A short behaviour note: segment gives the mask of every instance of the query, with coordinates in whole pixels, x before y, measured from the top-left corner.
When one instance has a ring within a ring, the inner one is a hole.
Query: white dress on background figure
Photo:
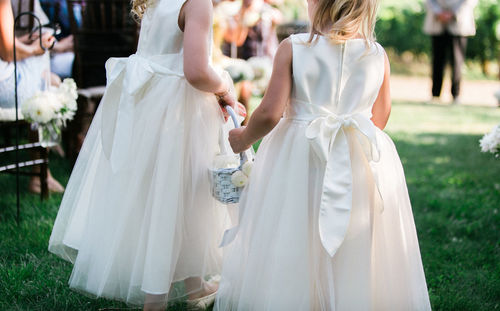
[[[306,45],[308,34],[291,36],[293,51],[293,91],[283,119],[263,141],[257,154],[253,170],[240,202],[241,221],[238,227],[227,232],[224,243],[228,244],[215,310],[253,310],[257,311],[316,310],[360,311],[367,310],[431,310],[413,217],[402,166],[394,145],[388,136],[371,123],[371,111],[384,78],[384,55],[382,47],[374,42],[368,46],[363,39],[348,40],[345,44],[333,44],[320,35],[316,44]]]
[[[71,288],[96,296],[116,299],[139,305],[144,304],[145,294],[158,295],[159,301],[174,298],[187,294],[180,283],[171,287],[171,283],[191,277],[207,277],[221,271],[222,252],[219,247],[220,239],[229,220],[225,206],[221,206],[211,197],[208,170],[218,149],[219,133],[223,119],[214,95],[196,90],[188,83],[183,74],[183,33],[178,26],[178,16],[184,0],[156,0],[143,17],[137,53],[127,58],[113,58],[107,61],[107,88],[87,135],[66,189],[49,243],[49,250],[74,264],[69,284]]]

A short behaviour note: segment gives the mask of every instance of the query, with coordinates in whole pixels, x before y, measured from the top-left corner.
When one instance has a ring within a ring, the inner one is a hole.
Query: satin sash
[[[137,101],[137,96],[142,93],[150,80],[156,75],[169,75],[176,76],[180,78],[184,77],[183,73],[174,72],[161,62],[167,60],[169,55],[159,55],[146,58],[136,54],[134,54],[127,58],[111,58],[106,62],[107,80],[108,82],[106,92],[102,102],[102,128],[101,133],[103,150],[105,155],[110,162],[112,170],[115,173],[121,170],[125,163],[126,156],[129,152],[133,129],[135,105]]]
[[[352,206],[352,195],[353,187],[352,166],[347,131],[352,130],[359,132],[358,138],[363,136],[367,141],[361,143],[368,161],[379,161],[379,155],[376,137],[376,127],[364,114],[338,115],[331,113],[325,116],[320,116],[311,121],[306,130],[306,136],[310,143],[312,150],[325,165],[325,169],[321,197],[319,215],[319,233],[322,244],[329,255],[333,257],[344,240],[349,224]],[[377,195],[381,199],[377,184]]]
[[[358,138],[363,137],[367,140],[360,142],[367,160],[377,162],[379,158],[379,154],[376,137],[376,128],[372,121],[361,113],[346,115],[337,115],[330,112],[324,107],[318,106],[321,113],[320,115],[307,114],[296,117],[286,117],[286,119],[292,119],[304,122],[309,122],[305,134],[310,143],[312,150],[325,165],[325,171],[321,195],[319,218],[319,232],[321,243],[329,255],[333,257],[343,242],[348,229],[352,207],[352,194],[353,188],[352,167],[348,136],[345,131],[352,130],[359,133]],[[220,247],[230,244],[235,238],[239,230],[239,225],[225,231]],[[378,185],[378,180],[374,177],[376,188],[376,199],[381,213],[383,210],[383,202]],[[244,211],[240,210],[240,225]],[[300,106],[299,102],[295,103]]]

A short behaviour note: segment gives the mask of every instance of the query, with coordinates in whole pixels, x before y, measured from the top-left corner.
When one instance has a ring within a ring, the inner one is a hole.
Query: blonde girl
[[[257,154],[253,170],[240,202],[241,223],[225,234],[223,243],[228,246],[215,310],[429,310],[429,300],[409,198],[401,162],[390,138],[382,131],[388,120],[391,104],[389,88],[389,62],[383,49],[374,39],[376,0],[308,0],[308,11],[312,26],[311,34],[294,35],[282,42],[275,57],[273,74],[265,96],[246,127],[230,132],[230,142],[235,153],[244,150],[266,135]]]

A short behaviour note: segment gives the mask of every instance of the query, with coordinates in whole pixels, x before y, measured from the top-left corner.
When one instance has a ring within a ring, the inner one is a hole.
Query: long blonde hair
[[[371,41],[375,41],[375,36],[374,32],[378,2],[377,0],[317,0],[316,8],[313,19],[311,22],[311,34],[308,42],[311,43],[317,35],[323,35],[336,43],[341,43],[347,40],[356,37],[359,32],[367,42]]]
[[[131,11],[133,15],[137,20],[141,20],[148,6],[152,5],[153,0],[131,0],[132,7]]]

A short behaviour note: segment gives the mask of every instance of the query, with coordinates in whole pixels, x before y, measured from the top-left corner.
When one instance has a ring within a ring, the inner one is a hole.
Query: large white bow
[[[345,238],[349,223],[352,206],[352,169],[349,144],[346,132],[351,129],[360,132],[368,141],[360,142],[363,147],[368,160],[378,161],[379,155],[377,146],[375,125],[368,118],[361,114],[345,115],[338,116],[333,113],[326,116],[321,116],[313,120],[306,129],[306,136],[309,140],[312,148],[321,161],[326,164],[321,197],[319,215],[319,233],[322,244],[329,255],[333,257]]]
[[[162,65],[140,55],[134,54],[127,58],[110,58],[106,63],[106,67],[108,84],[106,92],[101,103],[102,107],[102,128],[101,132],[103,151],[110,162],[113,173],[119,171],[125,164],[126,156],[129,152],[133,129],[133,120],[136,98],[155,74],[167,75],[172,75],[183,77],[182,74],[174,72]]]

